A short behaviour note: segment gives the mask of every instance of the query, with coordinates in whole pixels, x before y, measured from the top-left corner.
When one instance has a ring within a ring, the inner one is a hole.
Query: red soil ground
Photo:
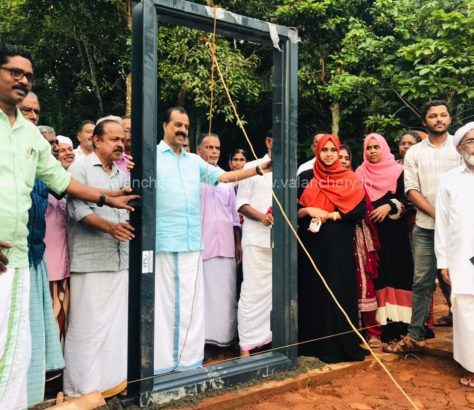
[[[466,372],[452,358],[449,352],[452,351],[452,328],[435,328],[436,338],[426,344],[430,351],[416,356],[401,357],[394,355],[381,354],[384,362],[396,379],[420,409],[474,409],[474,389],[464,388],[459,383],[459,378]],[[373,364],[370,368],[331,381],[323,385],[311,386],[301,389],[268,397],[263,397],[254,404],[239,408],[246,410],[296,409],[300,410],[319,409],[353,409],[358,410],[381,409],[394,410],[413,408],[402,395],[378,364]],[[447,306],[440,292],[436,292],[435,319],[447,313]]]

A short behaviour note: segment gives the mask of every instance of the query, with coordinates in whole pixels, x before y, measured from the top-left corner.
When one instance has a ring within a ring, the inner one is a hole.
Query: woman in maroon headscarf
[[[339,160],[340,141],[336,136],[326,134],[316,144],[316,161],[313,169],[303,172],[299,177],[299,235],[328,284],[356,327],[358,326],[358,306],[356,264],[353,246],[355,223],[365,216],[364,189],[352,170],[341,167]],[[303,342],[328,336],[333,337],[300,345],[299,351],[301,355],[315,356],[327,363],[364,360],[366,351],[360,347],[360,342],[324,287],[305,254],[300,247],[298,258],[298,321],[299,341]],[[349,332],[343,335],[333,336],[345,332]]]
[[[389,342],[398,338],[406,333],[411,317],[412,295],[411,288],[413,280],[413,261],[407,227],[407,199],[404,192],[403,166],[397,163],[384,137],[375,133],[371,133],[364,139],[364,162],[356,169],[356,174],[361,180],[374,208],[369,214],[370,219],[376,224],[380,242],[379,257],[380,261],[378,277],[375,282],[378,307],[376,318],[383,326],[382,341]]]

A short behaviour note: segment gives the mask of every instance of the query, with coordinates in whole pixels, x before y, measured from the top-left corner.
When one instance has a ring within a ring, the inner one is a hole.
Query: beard
[[[430,127],[428,128],[429,134],[433,135],[434,136],[441,136],[447,133],[448,132],[448,128],[447,125],[443,131],[440,131],[436,129]]]
[[[463,153],[463,157],[467,164],[474,166],[474,154]]]

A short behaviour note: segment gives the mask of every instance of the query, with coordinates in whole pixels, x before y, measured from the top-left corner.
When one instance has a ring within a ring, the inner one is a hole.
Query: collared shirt
[[[115,164],[119,170],[121,170],[124,174],[128,176],[130,175],[130,170],[129,172],[127,165],[129,156],[123,152],[120,160],[116,161],[115,160]]]
[[[66,190],[70,182],[70,176],[52,154],[50,145],[42,136],[35,125],[23,118],[19,110],[16,111],[16,121],[12,128],[6,114],[0,110],[0,190],[1,194],[0,207],[0,240],[14,244],[13,248],[3,251],[9,260],[8,268],[25,268],[29,266],[27,241],[28,233],[27,225],[28,219],[28,211],[31,206],[31,199],[30,194],[34,185],[35,177],[43,181],[54,191],[59,194]]]
[[[75,156],[75,161],[84,159],[91,155],[92,154],[86,154],[82,149],[80,145],[75,149],[74,148]]]
[[[297,176],[301,174],[303,172],[312,168],[313,170],[316,159],[315,157],[310,160],[300,165],[297,170]]]
[[[236,209],[236,199],[234,185],[230,183],[220,183],[216,186],[210,186],[202,182],[201,187],[201,218],[203,226],[203,241],[204,247],[203,256],[203,260],[219,257],[234,258],[235,254],[234,227],[240,227],[240,223],[239,216]]]
[[[157,196],[156,227],[156,252],[181,252],[202,250],[200,210],[200,182],[205,182],[211,185],[216,185],[220,176],[224,171],[209,164],[196,155],[182,150],[178,157],[171,147],[162,140],[157,147],[157,185],[156,192]]]
[[[86,272],[119,271],[128,269],[129,241],[119,241],[108,234],[91,227],[80,221],[87,216],[94,214],[113,223],[126,222],[129,218],[128,211],[121,209],[117,209],[106,206],[98,207],[96,203],[86,202],[78,199],[70,198],[67,202],[67,209],[69,217],[68,227],[69,249],[71,264],[70,272]],[[100,189],[117,191],[129,185],[128,179],[113,163],[111,174],[107,173],[97,155],[94,153],[71,165],[68,170],[76,180],[84,184]]]
[[[48,197],[49,193],[48,188],[44,183],[37,179],[36,178],[31,195],[32,205],[28,213],[29,217],[27,226],[29,233],[27,241],[28,241],[28,249],[29,265],[32,266],[37,267],[43,259],[46,245],[44,241],[46,228],[45,219],[45,215],[48,205]]]
[[[436,197],[440,175],[457,166],[461,163],[461,158],[453,143],[453,138],[450,134],[441,147],[437,148],[430,142],[428,138],[413,146],[406,152],[404,163],[404,171],[405,193],[411,190],[415,190],[421,193],[433,207],[436,203]],[[418,209],[416,216],[416,225],[422,228],[429,229],[434,229],[435,221],[427,214]]]
[[[464,164],[449,171],[441,176],[436,206],[435,248],[438,268],[448,268],[451,278],[452,294],[465,294],[474,295],[474,266],[470,260],[474,255],[474,173]]]
[[[237,194],[237,209],[239,209],[244,205],[248,204],[261,213],[266,214],[272,205],[272,172],[262,175],[256,175],[247,179],[240,181]],[[260,221],[255,221],[244,216],[244,221],[242,231],[242,246],[251,245],[267,248],[271,248],[271,227],[263,225]],[[260,164],[264,163],[270,160],[270,156],[266,155],[261,159],[247,163],[245,168],[253,168]]]
[[[48,200],[48,206],[45,217],[46,225],[46,232],[44,241],[46,245],[46,249],[45,256],[48,273],[48,277],[50,281],[57,281],[62,280],[70,276],[70,264],[68,247],[67,224],[66,198],[58,199],[49,193]]]

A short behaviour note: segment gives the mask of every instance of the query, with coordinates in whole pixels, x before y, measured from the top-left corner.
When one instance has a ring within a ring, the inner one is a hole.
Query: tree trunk
[[[332,117],[332,123],[331,128],[332,134],[337,135],[339,134],[340,113],[340,107],[339,103],[335,102],[331,103],[330,109]]]
[[[126,97],[125,112],[125,116],[131,116],[132,100],[132,78],[131,73],[129,73],[126,79]]]
[[[186,90],[182,88],[179,92],[177,96],[177,101],[176,99],[177,106],[185,106],[187,94],[187,92]]]
[[[132,26],[132,4],[131,0],[116,0],[117,7],[120,13],[126,22],[128,30],[131,34]],[[128,73],[126,80],[126,85],[125,108],[125,116],[131,116],[132,94],[132,82],[131,73]]]
[[[95,66],[91,55],[88,47],[84,39],[82,41],[87,59],[90,76],[90,80],[94,89],[98,103],[99,107],[99,116],[102,116],[104,112],[103,101],[101,95],[100,88],[96,76]]]

